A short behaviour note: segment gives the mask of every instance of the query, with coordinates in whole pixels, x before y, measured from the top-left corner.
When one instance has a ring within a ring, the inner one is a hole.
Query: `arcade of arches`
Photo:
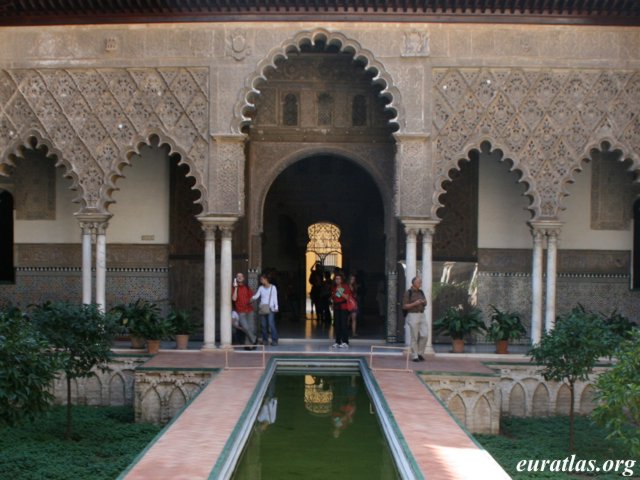
[[[244,271],[254,283],[260,270],[277,273],[284,319],[289,313],[286,296],[301,297],[307,289],[306,256],[310,226],[323,221],[339,228],[343,270],[359,273],[368,290],[364,311],[370,337],[394,342],[402,339],[403,327],[397,301],[413,275],[422,275],[431,307],[427,311],[430,321],[452,302],[473,301],[487,314],[489,304],[523,313],[533,343],[553,324],[556,314],[579,303],[599,311],[617,310],[634,318],[640,313],[637,288],[640,283],[640,226],[635,173],[640,165],[640,39],[616,27],[521,26],[527,40],[511,52],[500,39],[516,33],[507,26],[386,23],[383,37],[374,24],[327,24],[326,29],[294,23],[230,25],[224,23],[184,24],[179,36],[169,23],[136,30],[125,24],[103,31],[90,26],[21,28],[11,29],[13,50],[0,59],[0,301],[24,305],[55,299],[94,301],[106,307],[140,298],[193,309],[202,322],[204,349],[231,343],[231,280],[233,271]],[[80,40],[88,34],[110,41],[108,52]]]

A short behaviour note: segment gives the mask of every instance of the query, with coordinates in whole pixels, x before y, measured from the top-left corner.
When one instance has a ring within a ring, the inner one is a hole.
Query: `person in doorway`
[[[348,284],[350,290],[354,301],[351,305],[356,305],[347,307],[349,324],[351,331],[351,337],[356,337],[357,333],[356,331],[359,306],[359,301],[360,299],[358,294],[359,288],[355,275],[351,274],[349,277]]]
[[[243,273],[238,272],[233,280],[232,299],[235,305],[235,310],[238,315],[238,324],[241,331],[245,332],[246,336],[245,341],[254,346],[257,341],[257,338],[255,326],[254,311],[252,300],[253,293],[250,287],[245,284],[245,278]]]
[[[269,333],[271,334],[271,346],[277,346],[278,342],[278,334],[275,323],[275,314],[279,311],[278,302],[278,295],[276,286],[271,284],[268,274],[264,273],[259,276],[260,286],[251,300],[259,300],[259,308],[258,312],[261,322],[262,336],[264,345],[268,345]]]
[[[412,360],[415,362],[424,361],[423,355],[427,342],[429,333],[426,318],[424,311],[427,304],[426,296],[421,289],[422,281],[420,277],[413,277],[411,284],[411,288],[406,291],[403,297],[402,308],[407,311],[406,321],[409,326],[411,341],[411,348]]]
[[[352,294],[348,285],[344,281],[343,273],[338,272],[334,276],[334,285],[332,291],[331,299],[333,303],[334,317],[335,342],[332,348],[349,348],[348,325],[347,326],[348,319],[347,300]]]

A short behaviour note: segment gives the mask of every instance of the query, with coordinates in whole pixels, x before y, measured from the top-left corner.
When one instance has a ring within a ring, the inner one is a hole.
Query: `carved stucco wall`
[[[171,147],[171,153],[179,153],[183,162],[190,167],[189,175],[195,178],[195,186],[202,194],[199,201],[207,211],[207,191],[204,180],[209,158],[209,80],[207,68],[164,67],[160,68],[73,68],[57,69],[37,68],[0,70],[0,164],[13,164],[10,156],[32,136],[58,157],[59,164],[66,166],[66,174],[74,179],[74,186],[80,190],[83,208],[89,211],[104,211],[112,201],[111,196],[116,178],[122,176],[122,168],[129,163],[129,154],[133,153],[154,134]]]
[[[388,98],[401,134],[415,134],[429,137],[417,152],[413,141],[398,154],[409,170],[420,164],[422,179],[400,172],[410,183],[395,186],[399,191],[423,183],[425,202],[419,208],[411,202],[398,201],[398,215],[434,217],[448,170],[486,139],[513,161],[531,190],[532,210],[539,218],[556,217],[566,184],[590,149],[606,139],[637,165],[640,139],[639,86],[640,36],[636,30],[607,27],[515,26],[334,23],[320,29],[306,23],[256,24],[248,26],[225,24],[148,26],[143,29],[130,26],[2,29],[0,39],[5,46],[0,54],[0,141],[3,163],[32,134],[62,161],[84,195],[85,207],[103,209],[110,200],[111,183],[127,160],[127,154],[154,132],[188,163],[207,212],[242,214],[242,180],[243,157],[237,144],[218,156],[208,135],[237,135],[258,92],[266,70],[290,48],[322,37],[363,59]],[[207,191],[231,177],[224,195]]]
[[[500,148],[521,174],[520,180],[529,186],[528,194],[533,198],[531,209],[537,218],[557,218],[567,183],[572,182],[574,173],[580,169],[582,160],[589,157],[591,149],[600,147],[602,141],[606,141],[623,152],[624,157],[633,160],[633,170],[640,169],[640,72],[631,70],[488,68],[437,68],[433,70],[433,115],[434,137],[433,146],[435,187],[433,213],[439,205],[437,199],[443,191],[442,182],[448,178],[448,171],[486,140],[495,148]]]

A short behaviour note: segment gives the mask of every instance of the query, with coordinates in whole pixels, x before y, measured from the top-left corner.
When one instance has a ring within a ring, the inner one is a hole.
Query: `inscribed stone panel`
[[[56,216],[55,187],[55,169],[53,160],[42,158],[30,158],[16,161],[17,167],[13,177],[15,187],[15,196],[16,220],[54,220]]]
[[[598,152],[592,163],[591,214],[591,229],[596,230],[629,230],[632,212],[632,186],[633,177],[619,162],[602,158],[603,155]]]

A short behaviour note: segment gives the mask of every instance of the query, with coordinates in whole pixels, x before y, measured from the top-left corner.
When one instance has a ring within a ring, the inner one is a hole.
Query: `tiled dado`
[[[591,274],[614,275],[628,275],[630,270],[630,252],[614,250],[579,250],[559,249],[558,254],[558,274]],[[530,273],[532,269],[532,249],[499,249],[485,248],[478,251],[478,268],[480,272],[519,273]]]
[[[44,267],[67,268],[72,267],[81,268],[81,244],[45,244],[41,243],[27,244],[15,244],[16,266],[25,268]],[[108,269],[117,268],[167,268],[168,264],[169,246],[156,244],[108,244],[106,249],[107,257],[107,265]]]

